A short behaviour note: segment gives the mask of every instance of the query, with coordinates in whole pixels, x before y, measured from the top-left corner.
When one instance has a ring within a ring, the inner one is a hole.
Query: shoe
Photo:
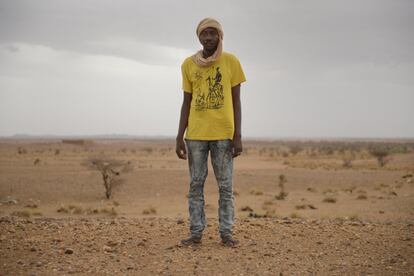
[[[223,246],[235,248],[236,247],[239,245],[239,241],[234,239],[230,236],[225,236],[227,237],[222,237],[222,242]]]
[[[194,236],[190,236],[189,238],[181,240],[180,244],[183,246],[186,246],[197,245],[201,244],[201,237]]]

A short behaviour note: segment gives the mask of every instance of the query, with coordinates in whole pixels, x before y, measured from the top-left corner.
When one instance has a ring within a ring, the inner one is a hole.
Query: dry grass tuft
[[[295,219],[296,218],[302,218],[302,216],[295,212],[291,213],[290,217]]]
[[[323,199],[322,202],[331,203],[336,203],[337,201],[337,199],[333,197],[327,197]]]
[[[250,194],[258,196],[263,195],[263,192],[259,190],[253,189],[250,191]]]
[[[157,212],[155,208],[154,207],[150,207],[145,209],[144,209],[142,213],[142,214],[146,215],[157,214]]]
[[[357,195],[359,196],[355,199],[362,200],[366,200],[367,198],[368,197],[364,194],[359,194],[361,195]]]
[[[317,190],[311,187],[309,187],[308,186],[307,191],[312,192],[317,192]]]
[[[253,209],[249,206],[245,206],[241,208],[240,211],[254,212],[253,211]]]
[[[118,214],[116,210],[112,207],[113,208],[102,208],[100,209],[100,213],[105,214],[112,216],[117,216]]]

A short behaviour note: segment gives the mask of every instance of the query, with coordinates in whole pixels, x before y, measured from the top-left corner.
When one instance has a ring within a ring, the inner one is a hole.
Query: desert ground
[[[234,187],[236,218],[233,235],[241,242],[237,248],[227,248],[220,244],[217,218],[218,190],[211,165],[205,187],[207,225],[201,246],[181,247],[179,241],[188,236],[187,198],[189,178],[187,162],[176,158],[174,140],[166,139],[0,139],[0,275],[283,275],[414,275],[414,140],[319,140],[287,141],[245,140],[243,155],[234,160]],[[104,168],[113,187],[110,198],[106,197],[103,176]]]

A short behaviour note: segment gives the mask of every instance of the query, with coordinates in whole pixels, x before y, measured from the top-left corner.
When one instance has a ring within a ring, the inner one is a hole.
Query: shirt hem
[[[226,140],[228,139],[233,140],[233,137],[224,136],[216,137],[211,137],[202,136],[198,137],[185,137],[185,139],[190,140],[198,140],[207,141],[222,140]]]

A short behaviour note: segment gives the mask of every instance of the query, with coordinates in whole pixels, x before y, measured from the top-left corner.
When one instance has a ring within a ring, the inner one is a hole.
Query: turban
[[[200,50],[195,54],[193,55],[193,59],[197,65],[201,66],[202,67],[207,67],[214,63],[214,62],[220,58],[222,51],[223,30],[222,27],[218,21],[212,18],[204,18],[198,25],[196,31],[198,37],[199,37],[202,31],[209,27],[214,28],[218,31],[219,36],[219,40],[216,51],[213,54],[213,55],[207,58],[203,58],[203,52],[204,51]]]

